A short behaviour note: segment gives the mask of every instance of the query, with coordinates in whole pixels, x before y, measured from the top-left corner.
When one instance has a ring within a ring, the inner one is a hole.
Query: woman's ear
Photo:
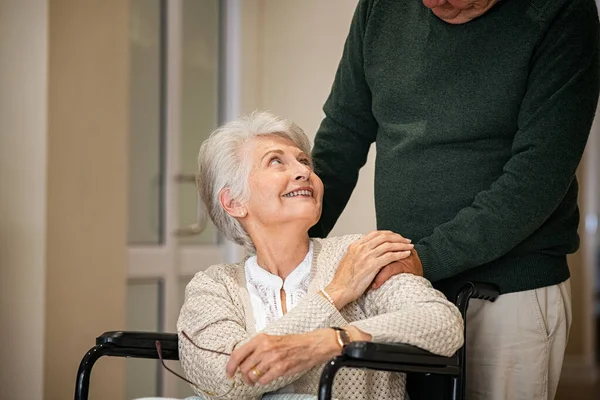
[[[231,192],[229,188],[225,188],[220,191],[219,196],[219,200],[221,205],[226,212],[233,217],[238,218],[242,218],[247,215],[247,211],[245,205],[241,203],[232,197]]]

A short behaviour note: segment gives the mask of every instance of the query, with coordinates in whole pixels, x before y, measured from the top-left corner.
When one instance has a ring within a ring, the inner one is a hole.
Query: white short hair
[[[311,146],[308,138],[302,129],[293,122],[266,111],[255,111],[250,114],[242,116],[217,128],[201,145],[198,156],[198,168],[197,183],[199,194],[210,217],[214,224],[225,237],[234,242],[245,247],[250,253],[255,251],[253,243],[249,235],[238,221],[224,210],[219,199],[220,192],[225,188],[229,188],[232,198],[241,202],[247,201],[249,197],[248,181],[251,169],[251,163],[246,150],[248,143],[258,136],[267,135],[276,135],[289,139],[305,153],[310,157]]]

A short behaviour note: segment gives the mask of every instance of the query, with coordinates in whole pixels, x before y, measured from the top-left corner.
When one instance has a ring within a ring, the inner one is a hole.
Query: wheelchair
[[[411,378],[425,375],[425,382],[428,386],[426,379],[437,377],[435,383],[443,386],[443,391],[440,395],[441,399],[466,400],[466,346],[464,345],[451,357],[439,356],[411,345],[367,342],[353,342],[343,349],[343,353],[326,363],[322,372],[317,396],[319,400],[331,400],[335,375],[342,368],[359,368],[392,372],[407,373],[410,386]],[[159,359],[158,349],[160,349],[162,360],[179,360],[178,351],[178,335],[174,333],[165,333],[122,331],[112,331],[104,333],[96,338],[96,345],[85,354],[78,369],[75,391],[75,400],[88,400],[90,378],[93,365],[101,356]],[[466,313],[470,299],[481,299],[493,302],[499,295],[499,290],[495,285],[479,282],[467,282],[456,295],[455,303],[463,317],[466,337]],[[414,395],[409,391],[413,399],[420,397]]]

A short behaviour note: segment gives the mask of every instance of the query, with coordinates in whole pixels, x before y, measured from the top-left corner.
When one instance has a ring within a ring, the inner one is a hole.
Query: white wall
[[[313,138],[323,117],[322,107],[330,91],[357,0],[254,0],[248,2],[244,1],[244,67],[243,80],[244,84],[243,105],[244,111],[259,108],[268,109],[294,121],[303,128],[309,137]],[[357,233],[370,231],[376,227],[374,205],[373,182],[375,152],[373,147],[368,161],[361,171],[359,182],[345,211],[331,234]]]
[[[47,41],[47,11],[46,0],[0,0],[0,347],[0,399],[41,399],[43,390],[43,358],[45,276],[46,182],[46,151]]]

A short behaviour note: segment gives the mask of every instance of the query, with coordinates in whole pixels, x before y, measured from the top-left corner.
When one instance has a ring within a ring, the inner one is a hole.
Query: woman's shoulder
[[[239,286],[238,282],[240,274],[243,274],[243,262],[232,264],[219,264],[213,265],[202,271],[197,272],[188,284],[188,287],[206,287],[223,286],[229,289]]]
[[[240,286],[237,282],[240,264],[218,264],[213,265],[202,271],[197,272],[187,285],[185,291],[185,297],[177,323],[178,331],[185,329],[193,330],[197,329],[201,330],[208,326],[212,323],[226,318],[237,321],[242,325],[245,320],[245,308],[240,296]]]
[[[352,235],[348,235],[338,236],[321,239],[317,238],[313,239],[315,255],[315,259],[319,261],[316,263],[320,265],[325,264],[330,264],[336,267],[339,262],[347,250],[349,245],[364,236],[360,234],[354,234]]]
[[[339,249],[345,252],[348,246],[359,239],[364,235],[360,234],[348,234],[350,235],[337,236],[325,238],[314,238],[313,241],[319,244],[323,249],[327,248],[332,250]]]

